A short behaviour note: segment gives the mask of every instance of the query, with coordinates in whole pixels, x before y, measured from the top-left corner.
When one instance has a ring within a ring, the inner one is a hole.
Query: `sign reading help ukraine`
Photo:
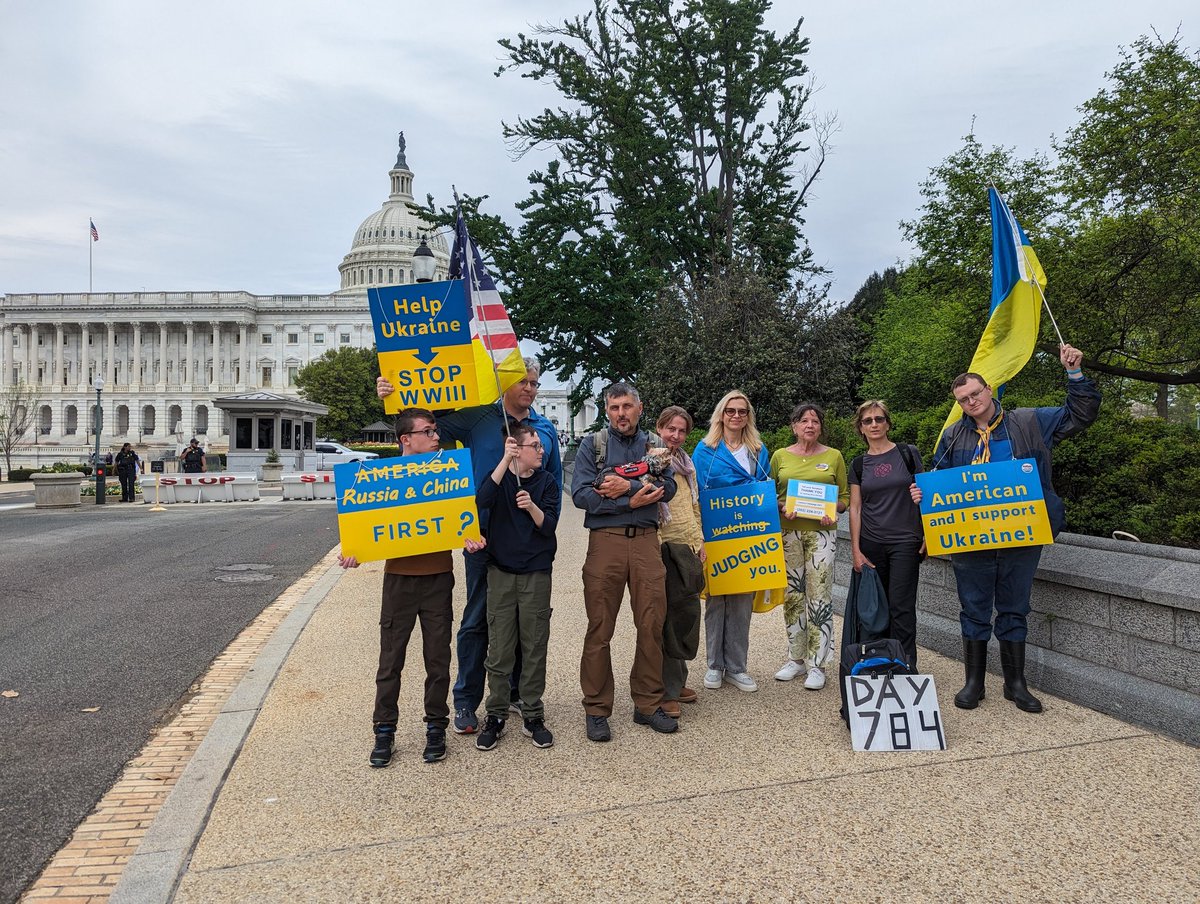
[[[779,516],[773,480],[700,491],[699,498],[706,555],[705,572],[709,595],[737,594],[786,587],[786,575]]]
[[[1009,547],[1051,544],[1053,540],[1037,466],[1033,460],[1024,459],[959,467],[917,474],[915,479],[922,492],[920,510],[929,555],[937,555]]]
[[[469,314],[461,279],[434,283],[420,283],[367,290],[381,373],[396,389],[384,399],[385,411],[391,414],[413,406],[435,410],[454,409],[480,404],[471,342]]]
[[[480,539],[470,450],[457,450],[341,464],[334,467],[342,555],[364,562],[413,555],[463,547],[465,539]]]

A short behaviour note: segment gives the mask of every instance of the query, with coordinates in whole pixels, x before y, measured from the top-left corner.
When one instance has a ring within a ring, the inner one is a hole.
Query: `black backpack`
[[[905,660],[905,653],[899,641],[891,638],[883,638],[869,641],[847,643],[843,646],[841,660],[839,667],[839,688],[842,702],[840,714],[849,728],[848,709],[845,679],[849,676],[889,676],[914,674],[912,669]]]

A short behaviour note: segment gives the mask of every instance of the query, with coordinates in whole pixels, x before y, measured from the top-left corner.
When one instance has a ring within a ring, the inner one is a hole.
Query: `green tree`
[[[767,430],[786,424],[793,406],[808,399],[844,411],[850,403],[848,379],[852,332],[849,316],[829,310],[821,296],[792,289],[780,296],[762,275],[748,269],[731,269],[694,293],[664,289],[647,340],[641,385],[643,398],[650,416],[668,404],[682,405],[703,422],[721,396],[734,387],[746,392],[754,404],[759,428]]]
[[[319,420],[322,434],[340,441],[346,441],[357,435],[362,428],[384,417],[383,405],[375,393],[375,380],[379,373],[378,359],[374,348],[365,349],[343,347],[327,352],[300,370],[296,378],[296,384],[304,398],[328,407],[330,412]]]
[[[505,136],[518,156],[532,148],[552,147],[558,158],[530,176],[531,194],[520,206],[525,221],[512,240],[510,302],[522,334],[542,342],[548,362],[563,376],[577,368],[585,388],[595,379],[637,378],[645,368],[644,350],[651,329],[658,327],[657,304],[663,292],[696,294],[731,267],[748,265],[773,287],[772,297],[785,296],[795,275],[812,271],[811,256],[801,232],[805,193],[821,169],[830,120],[814,124],[807,109],[811,91],[804,59],[809,44],[796,27],[780,37],[763,26],[769,0],[596,0],[587,14],[500,42],[508,57],[500,69],[554,85],[564,104],[504,126]],[[810,136],[813,144],[807,168],[798,165]],[[708,352],[720,360],[724,351],[717,345]]]
[[[1057,264],[1055,309],[1078,332],[1078,345],[1088,353],[1087,365],[1098,372],[1152,384],[1160,415],[1167,416],[1168,387],[1200,383],[1200,195],[1200,55],[1184,49],[1177,36],[1169,40],[1140,37],[1121,56],[1121,61],[1107,74],[1108,84],[1079,108],[1083,118],[1055,146],[1062,160],[1058,176],[1070,210],[1069,228]]]

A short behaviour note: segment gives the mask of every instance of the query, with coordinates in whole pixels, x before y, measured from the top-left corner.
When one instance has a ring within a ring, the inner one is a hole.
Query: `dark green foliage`
[[[319,419],[320,434],[341,441],[358,435],[362,428],[384,417],[383,405],[375,393],[375,379],[380,374],[375,348],[363,349],[344,347],[329,351],[300,370],[295,382],[305,399],[329,406],[329,414]]]

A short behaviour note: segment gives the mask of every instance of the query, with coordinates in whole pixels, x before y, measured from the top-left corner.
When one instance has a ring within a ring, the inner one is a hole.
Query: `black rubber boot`
[[[974,709],[985,696],[985,682],[988,642],[984,640],[973,640],[963,637],[965,680],[964,686],[954,697],[955,706],[962,709]]]
[[[1021,710],[1030,713],[1040,713],[1043,709],[1041,702],[1028,691],[1024,673],[1026,645],[1024,641],[999,641],[1001,663],[1004,679],[1004,698],[1013,702]]]
[[[370,765],[374,768],[382,768],[388,766],[392,760],[395,730],[395,726],[388,724],[376,725],[374,730],[375,736],[375,744],[369,759]]]

